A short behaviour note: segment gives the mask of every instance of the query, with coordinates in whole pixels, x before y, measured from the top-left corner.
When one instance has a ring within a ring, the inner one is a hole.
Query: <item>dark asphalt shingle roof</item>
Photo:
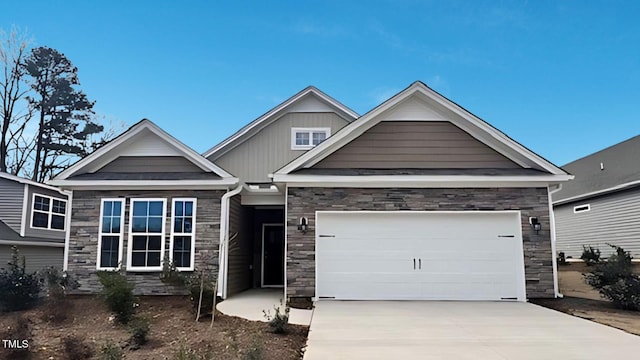
[[[554,203],[578,196],[611,188],[623,184],[635,181],[640,180],[640,135],[639,135],[567,164],[562,167],[565,170],[575,176],[574,180],[564,183],[561,190],[552,195]]]
[[[1,220],[0,221],[0,241],[9,241],[17,243],[21,241],[46,242],[58,242],[62,243],[65,241],[61,239],[54,239],[38,237],[22,237],[19,233],[15,231]]]

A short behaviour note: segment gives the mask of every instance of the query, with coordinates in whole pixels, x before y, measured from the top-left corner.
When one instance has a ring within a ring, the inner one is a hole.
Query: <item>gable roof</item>
[[[132,151],[152,151],[155,156],[169,155],[174,156],[181,156],[190,161],[204,172],[214,174],[221,178],[205,180],[220,185],[232,185],[237,183],[237,179],[199,154],[195,151],[166,132],[148,119],[143,119],[120,135],[88,156],[80,160],[53,178],[48,183],[53,185],[68,186],[74,186],[84,183],[98,185],[106,185],[110,181],[137,181],[130,179],[126,180],[118,179],[100,179],[96,182],[89,176],[84,175],[85,181],[80,175],[93,173],[120,156]],[[136,140],[145,139],[150,136],[157,138],[162,145],[159,149],[146,150],[140,149]],[[169,185],[176,180],[164,180],[156,184],[160,186]],[[157,151],[168,152],[165,154],[157,153]],[[192,180],[191,186],[195,184],[196,180]],[[123,182],[123,186],[128,184]]]
[[[50,190],[60,192],[61,194],[68,195],[60,189],[56,187],[41,183],[28,179],[4,172],[0,172],[0,178],[20,183],[38,187]]]
[[[305,99],[311,97],[315,97],[325,104],[348,122],[350,122],[359,117],[357,113],[313,86],[309,86],[278,105],[242,128],[232,135],[215,146],[203,153],[204,157],[214,160],[226,153],[253,136],[261,130],[291,110],[301,110],[295,107]]]
[[[569,163],[563,166],[565,170],[574,174],[575,180],[562,185],[561,189],[552,194],[554,204],[558,205],[629,188],[640,185],[640,149],[640,135],[639,135]]]
[[[453,115],[444,117],[437,111],[426,110],[435,118],[440,121],[446,119],[479,140],[522,167],[541,171],[549,175],[556,176],[557,180],[564,181],[572,178],[568,173],[533,152],[484,121],[430,88],[420,81],[416,81],[404,90],[370,111],[335,134],[314,148],[275,172],[273,180],[286,179],[285,175],[292,174],[298,170],[311,167],[337,150],[350,142],[381,121],[383,114],[398,110],[401,103],[415,96],[440,109]]]

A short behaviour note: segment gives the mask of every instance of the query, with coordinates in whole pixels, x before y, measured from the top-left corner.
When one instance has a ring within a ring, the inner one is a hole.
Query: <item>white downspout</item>
[[[63,271],[68,271],[70,240],[71,223],[73,196],[73,189],[68,191],[60,191],[67,195],[68,203],[67,201],[65,224],[66,229],[65,234],[65,240],[63,254]]]
[[[550,192],[550,186],[547,187],[548,193],[548,201],[549,211],[550,227],[551,243],[552,257],[552,261],[554,281],[554,296],[557,298],[561,298],[564,296],[559,292],[558,279],[558,270],[556,248],[556,238],[555,219],[552,201],[552,194],[562,189],[562,184],[559,184],[558,188]]]
[[[221,199],[220,228],[219,253],[218,291],[217,295],[224,299],[227,297],[227,283],[228,261],[229,216],[229,210],[230,198],[235,195],[236,195],[242,191],[243,186],[239,184],[236,188],[224,194]]]

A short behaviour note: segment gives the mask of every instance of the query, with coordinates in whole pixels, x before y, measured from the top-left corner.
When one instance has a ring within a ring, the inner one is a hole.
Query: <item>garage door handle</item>
[[[421,269],[421,259],[419,259],[419,269]]]
[[[413,262],[414,271],[416,268],[416,260],[414,257]]]

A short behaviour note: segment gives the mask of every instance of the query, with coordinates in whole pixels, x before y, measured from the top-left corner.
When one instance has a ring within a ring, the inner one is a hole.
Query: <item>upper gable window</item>
[[[66,200],[38,194],[33,194],[32,211],[32,216],[31,227],[36,228],[52,230],[65,230],[65,221],[67,200]]]
[[[319,144],[323,141],[330,136],[330,128],[292,128],[291,133],[291,150],[307,150],[312,148]]]

